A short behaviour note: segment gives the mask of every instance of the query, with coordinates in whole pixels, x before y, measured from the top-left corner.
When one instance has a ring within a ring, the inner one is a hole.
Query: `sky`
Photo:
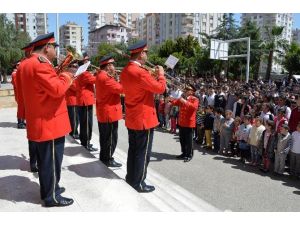
[[[68,21],[73,22],[83,27],[84,45],[85,46],[87,45],[88,39],[88,14],[86,13],[60,13],[59,16],[59,26],[66,24]],[[49,25],[48,30],[50,32],[55,32],[55,37],[57,37],[56,32],[56,14],[52,13],[48,13],[48,21]],[[294,14],[294,25],[293,29],[298,28],[300,28],[300,13],[296,13],[298,14]],[[240,19],[240,14],[235,14],[235,18],[239,23]]]

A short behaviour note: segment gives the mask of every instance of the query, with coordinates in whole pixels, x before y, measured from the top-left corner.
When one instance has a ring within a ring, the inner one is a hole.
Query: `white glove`
[[[183,93],[182,91],[178,90],[174,91],[172,91],[170,96],[175,99],[177,99],[181,98],[181,97]]]

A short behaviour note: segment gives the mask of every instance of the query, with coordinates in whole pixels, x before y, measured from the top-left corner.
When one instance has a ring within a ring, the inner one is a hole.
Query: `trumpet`
[[[62,60],[61,61],[61,62],[56,69],[56,73],[59,74],[65,69],[72,63],[74,59],[74,55],[70,52],[68,52],[67,56]]]
[[[144,62],[150,66],[144,65],[142,65],[142,67],[148,70],[155,79],[157,78],[158,74],[156,74],[155,66],[156,67],[153,63],[149,62],[151,61],[146,60],[146,62]],[[166,72],[163,74],[169,79],[168,83],[172,85],[176,88],[181,89],[181,85],[183,85],[172,76]],[[122,56],[130,59],[130,56],[127,54],[121,51],[120,49],[114,48],[114,51],[120,55]]]

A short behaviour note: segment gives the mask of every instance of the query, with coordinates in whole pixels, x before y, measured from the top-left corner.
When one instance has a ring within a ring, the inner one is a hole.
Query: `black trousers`
[[[115,121],[115,122],[108,123],[110,122],[104,123],[98,122],[98,126],[100,137],[99,135],[100,149],[101,147],[99,158],[101,161],[106,162],[113,159],[113,155],[115,151],[117,145],[118,135],[118,121]]]
[[[185,158],[186,157],[193,157],[193,128],[184,127],[180,127],[179,130],[179,134],[181,147],[181,151]]]
[[[29,152],[30,168],[36,167],[37,161],[37,151],[36,147],[33,143],[32,141],[28,140]]]
[[[36,149],[37,153],[37,161],[39,172],[38,170],[40,186],[40,191],[41,199],[47,202],[56,202],[59,197],[58,191],[59,187],[58,184],[60,180],[61,174],[61,166],[63,158],[64,149],[65,137],[61,137],[54,140],[47,141],[41,142],[36,142],[32,141],[32,146]]]
[[[146,185],[145,181],[147,173],[147,169],[150,159],[151,152],[152,148],[153,136],[154,132],[153,128],[146,130],[136,130],[128,129],[129,143],[128,155],[127,160],[127,169],[126,182],[134,188],[142,188]]]
[[[71,130],[72,129],[70,133],[68,133],[72,136],[78,135],[79,116],[78,110],[77,106],[67,106],[69,118],[71,126]]]
[[[81,145],[87,147],[91,139],[92,135],[93,117],[93,105],[88,105],[90,106],[78,106],[79,117],[80,121],[80,133],[79,138],[80,136]]]

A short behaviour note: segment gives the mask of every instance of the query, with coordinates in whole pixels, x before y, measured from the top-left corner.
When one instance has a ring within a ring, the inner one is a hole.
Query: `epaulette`
[[[38,59],[40,63],[47,63],[47,59],[46,58],[42,56],[38,56]]]

